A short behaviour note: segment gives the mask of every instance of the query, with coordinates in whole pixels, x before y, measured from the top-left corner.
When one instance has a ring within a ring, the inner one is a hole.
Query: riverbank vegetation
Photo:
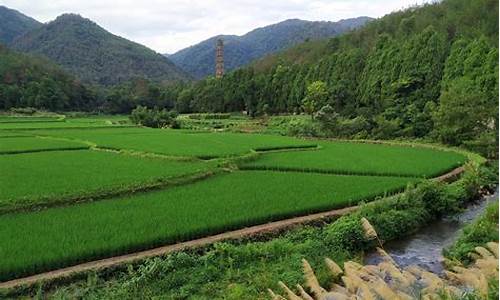
[[[363,265],[352,261],[344,262],[343,269],[330,258],[324,258],[332,281],[329,288],[321,286],[310,264],[306,259],[302,260],[306,290],[299,284],[291,289],[284,283],[280,281],[279,285],[285,296],[279,295],[269,288],[269,294],[273,300],[351,299],[355,300],[380,299],[498,299],[498,242],[489,242],[483,247],[477,247],[467,254],[474,257],[472,264],[467,267],[458,266],[446,271],[444,278],[435,273],[426,270],[416,265],[403,268],[397,264],[393,258],[385,252],[384,248],[376,248],[383,261],[375,265]],[[367,240],[377,239],[377,233],[367,219],[362,219],[363,229]]]
[[[489,204],[485,213],[477,220],[464,228],[458,240],[450,247],[444,251],[445,256],[452,261],[457,261],[464,264],[469,264],[474,259],[468,254],[473,251],[475,247],[484,246],[491,241],[498,241],[499,233],[499,226],[498,222],[499,216],[499,203]]]

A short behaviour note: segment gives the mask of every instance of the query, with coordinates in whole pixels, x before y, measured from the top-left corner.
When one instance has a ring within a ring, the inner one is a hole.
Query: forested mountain
[[[42,26],[42,24],[34,19],[27,16],[15,10],[0,5],[0,43],[4,44],[8,44],[18,37],[26,33],[27,32]]]
[[[489,156],[498,156],[498,2],[494,0],[444,0],[439,2],[417,6],[385,16],[349,33],[330,39],[306,42],[266,57],[246,67],[227,73],[221,80],[210,76],[201,81],[166,85],[144,79],[136,80],[113,87],[93,108],[107,112],[128,113],[137,105],[173,109],[181,113],[246,111],[253,116],[284,113],[308,113],[315,118],[313,122],[293,124],[297,133],[305,135],[321,135],[333,137],[388,139],[399,138],[423,138],[448,144],[465,146]]]
[[[83,85],[73,76],[69,75],[59,67],[50,62],[40,58],[32,57],[28,55],[17,53],[0,45],[0,110],[7,110],[11,108],[28,107],[41,108],[56,111],[66,110],[83,111],[94,110],[98,105],[96,96],[93,92]]]
[[[267,54],[275,52],[306,41],[336,36],[349,30],[357,28],[363,25],[372,19],[368,17],[360,17],[333,22],[315,22],[296,19],[292,19],[268,26],[256,29],[242,36],[230,35],[222,35],[213,37],[195,45],[168,56],[173,62],[187,72],[197,78],[201,78],[214,73],[214,58],[216,39],[223,38],[225,45],[225,66],[226,70],[233,70]]]
[[[162,95],[168,95],[178,112],[215,112],[246,111],[251,115],[310,112],[320,123],[321,129],[305,124],[295,124],[300,134],[325,134],[329,136],[384,139],[399,138],[427,138],[453,145],[464,145],[490,155],[498,155],[498,2],[494,0],[444,0],[440,2],[418,6],[390,14],[348,34],[322,41],[304,43],[263,59],[245,68],[228,73],[220,80],[212,76],[191,84],[166,88]],[[322,99],[311,106],[306,102],[310,93],[316,93]]]
[[[90,20],[74,14],[64,14],[53,21],[37,29],[30,31],[13,42],[12,47],[17,50],[28,53],[44,56],[57,63],[66,70],[88,83],[94,83],[108,85],[119,83],[138,77],[149,79],[155,81],[164,81],[187,80],[189,76],[173,64],[170,60],[146,47],[114,35],[108,32]]]

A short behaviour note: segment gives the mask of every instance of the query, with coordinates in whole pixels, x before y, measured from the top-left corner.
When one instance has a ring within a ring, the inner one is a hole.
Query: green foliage
[[[326,132],[337,132],[337,131],[339,124],[339,116],[330,105],[329,106],[328,104],[320,108],[319,111],[315,112],[314,119],[318,121],[321,125],[323,131]]]
[[[111,85],[124,82],[137,77],[143,77],[155,81],[165,81],[188,80],[189,76],[178,68],[169,60],[165,57],[144,46],[114,35],[108,32],[93,22],[78,15],[72,14],[63,14],[51,22],[31,31],[12,42],[12,48],[23,52],[44,56],[59,64],[66,70],[86,83],[95,83],[105,85]]]
[[[28,32],[41,26],[41,23],[27,16],[22,14],[16,10],[10,9],[4,6],[0,6],[0,23],[3,25],[0,29],[0,43],[5,44],[9,44],[16,38]]]
[[[448,144],[464,146],[489,156],[497,157],[498,139],[498,68],[497,30],[491,30],[498,27],[498,2],[491,0],[447,0],[415,7],[390,14],[359,29],[327,41],[315,41],[307,42],[257,62],[248,67],[228,73],[219,81],[211,77],[187,86],[179,92],[176,104],[180,112],[226,112],[246,110],[250,116],[304,112],[312,114],[328,104],[338,116],[329,113],[318,128],[304,124],[307,128],[303,132],[292,127],[291,133],[310,135],[356,138],[370,136],[378,139],[411,138],[431,138]],[[338,119],[328,124],[327,118]]]
[[[316,81],[307,86],[307,90],[305,98],[302,101],[302,106],[305,112],[313,117],[315,112],[325,105],[328,100],[328,92],[327,87],[325,82],[320,81]]]
[[[291,136],[306,137],[314,137],[319,135],[319,128],[314,123],[309,120],[299,119],[290,119],[286,124],[284,130],[284,134]]]
[[[443,83],[443,89],[440,99],[440,106],[434,117],[437,126],[436,133],[443,142],[455,145],[465,144],[475,148],[484,154],[491,154],[492,150],[487,148],[491,144],[498,144],[498,116],[496,112],[498,108],[498,49],[490,46],[485,38],[471,41],[459,40],[453,44],[450,55],[447,61]]]
[[[418,201],[424,205],[425,209],[431,213],[433,219],[439,218],[445,215],[450,215],[459,212],[459,206],[462,202],[459,198],[452,194],[447,192],[446,188],[442,185],[434,183],[427,183],[419,186],[413,193],[410,197]],[[467,185],[477,190],[477,187],[471,184],[472,185]],[[472,199],[466,196],[465,199]]]
[[[98,104],[92,91],[67,74],[58,67],[44,60],[24,55],[19,54],[0,46],[0,94],[0,110],[8,110],[14,108],[23,107],[29,110],[34,109],[44,109],[53,111],[64,110],[76,110],[85,111],[90,110]]]
[[[168,127],[175,128],[181,127],[176,119],[178,113],[174,111],[170,111],[170,112],[165,109],[161,110],[155,107],[154,109],[149,109],[146,107],[138,106],[131,112],[130,119],[133,123],[144,126],[154,128],[164,128]]]
[[[372,19],[367,17],[360,17],[331,22],[317,22],[294,19],[286,20],[282,22],[256,29],[242,36],[229,35],[225,35],[213,37],[168,56],[173,62],[194,77],[199,79],[214,74],[214,57],[216,42],[217,39],[222,38],[224,42],[225,69],[230,71],[243,66],[256,59],[263,57],[268,54],[288,48],[297,44],[323,38],[329,38],[362,26]]]
[[[499,213],[499,206],[497,202],[489,205],[484,215],[471,224],[468,225],[464,228],[462,233],[458,240],[450,247],[444,250],[444,254],[447,258],[460,261],[461,262],[467,264],[471,262],[471,258],[468,254],[473,251],[476,246],[485,246],[486,243],[493,241],[498,241],[499,231],[498,223]]]

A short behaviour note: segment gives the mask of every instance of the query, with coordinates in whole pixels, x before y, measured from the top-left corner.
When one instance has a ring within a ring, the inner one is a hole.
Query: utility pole
[[[222,38],[218,38],[216,44],[216,68],[215,77],[218,78],[222,78],[224,74],[224,46]]]

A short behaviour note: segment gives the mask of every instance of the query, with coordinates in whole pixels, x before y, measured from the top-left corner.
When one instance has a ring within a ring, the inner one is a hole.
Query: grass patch
[[[91,142],[99,147],[118,150],[130,150],[154,153],[175,156],[186,156],[197,157],[207,159],[219,157],[226,157],[239,155],[247,153],[254,149],[279,148],[306,146],[314,147],[316,143],[310,142],[288,137],[268,135],[226,133],[188,132],[181,130],[175,130],[140,128],[124,128],[120,129],[76,130],[35,131],[32,133],[69,138]]]
[[[196,161],[188,162],[172,161],[158,158],[131,156],[99,151],[83,151],[63,151],[34,153],[0,156],[0,163],[2,170],[0,177],[0,212],[11,210],[36,206],[98,198],[128,191],[141,190],[168,183],[168,179],[181,176],[208,171],[214,164]]]
[[[322,173],[345,174],[376,175],[420,177],[428,178],[443,174],[461,165],[466,161],[466,157],[458,153],[427,148],[390,145],[333,141],[331,142],[319,141],[320,149],[316,151],[300,151],[262,154],[257,160],[243,164],[241,168],[248,169],[315,172]]]
[[[15,135],[11,136],[3,137],[0,142],[0,154],[14,154],[18,153],[39,152],[43,151],[66,150],[86,149],[89,148],[88,146],[83,144],[71,141],[49,139],[45,138],[30,137],[16,136]]]
[[[415,179],[391,177],[366,177],[292,173],[261,172],[253,171],[220,175],[191,185],[174,187],[170,189],[115,199],[49,209],[38,212],[5,214],[0,219],[0,234],[2,259],[0,263],[0,280],[6,280],[95,259],[153,247],[288,217],[353,205],[364,199],[370,199],[378,195],[399,190]]]

